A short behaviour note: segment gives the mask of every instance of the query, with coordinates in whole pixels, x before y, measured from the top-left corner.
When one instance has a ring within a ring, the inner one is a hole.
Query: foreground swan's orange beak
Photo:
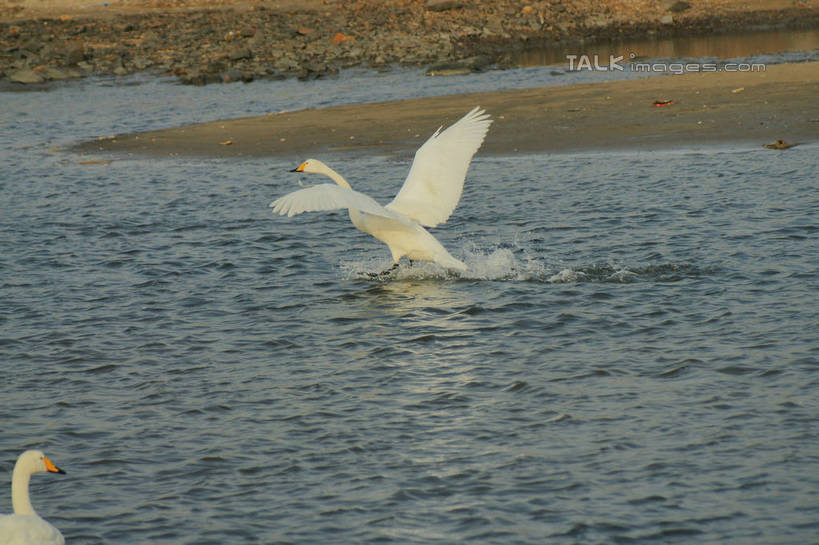
[[[46,469],[49,472],[63,474],[66,472],[56,466],[51,460],[46,457],[43,458],[43,459],[45,463]]]
[[[305,162],[295,169],[294,169],[290,172],[303,172],[306,164],[306,162]]]

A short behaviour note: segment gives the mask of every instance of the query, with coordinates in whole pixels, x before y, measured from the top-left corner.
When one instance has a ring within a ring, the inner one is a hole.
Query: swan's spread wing
[[[418,149],[406,180],[395,198],[386,208],[404,215],[426,226],[432,227],[447,220],[454,210],[460,199],[466,174],[471,160],[481,145],[492,121],[484,111],[476,107],[457,122],[442,132],[440,128]]]
[[[270,204],[274,212],[291,217],[302,212],[315,211],[322,211],[340,209],[353,209],[370,214],[377,215],[406,222],[406,219],[393,212],[387,210],[370,197],[362,193],[333,184],[321,184],[293,192],[282,197]]]

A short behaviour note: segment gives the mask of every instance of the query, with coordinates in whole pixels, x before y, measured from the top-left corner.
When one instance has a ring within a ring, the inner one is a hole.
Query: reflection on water
[[[653,39],[637,39],[561,47],[537,49],[519,52],[513,60],[515,64],[522,66],[566,65],[566,55],[577,55],[598,56],[608,59],[610,55],[616,57],[621,56],[627,61],[634,57],[657,58],[674,58],[715,57],[719,59],[738,58],[754,55],[813,50],[819,47],[819,29],[805,29],[801,30],[769,30],[765,31],[688,36]]]
[[[472,297],[465,297],[462,291],[454,290],[450,283],[426,281],[422,280],[412,281],[399,281],[384,282],[375,289],[367,291],[374,297],[373,301],[380,306],[388,305],[393,311],[403,313],[416,311],[426,308],[444,308],[448,306],[455,308],[466,306],[472,301]]]
[[[346,293],[330,298],[329,304],[342,304],[344,317],[357,316],[369,318],[375,314],[397,316],[427,308],[453,307],[458,308],[473,304],[473,299],[467,296],[461,291],[454,289],[451,282],[441,281],[447,278],[445,271],[439,270],[439,277],[421,275],[404,279],[396,275],[387,276],[383,279],[371,279],[363,274],[350,279],[360,282],[364,289],[350,293]]]

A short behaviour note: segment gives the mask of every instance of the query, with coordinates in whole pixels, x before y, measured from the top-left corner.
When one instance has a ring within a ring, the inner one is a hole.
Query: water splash
[[[466,249],[460,257],[469,268],[463,272],[449,271],[437,264],[417,261],[410,264],[403,260],[399,268],[379,276],[372,276],[391,268],[391,262],[380,259],[365,259],[342,263],[340,267],[345,278],[351,280],[365,280],[379,282],[433,280],[470,280],[528,282],[558,284],[593,283],[632,283],[644,281],[655,282],[676,282],[688,278],[700,276],[707,273],[704,269],[688,263],[660,263],[632,266],[613,263],[598,263],[587,265],[568,265],[564,263],[551,263],[545,258],[519,249],[515,251],[509,248],[502,247],[488,250]]]

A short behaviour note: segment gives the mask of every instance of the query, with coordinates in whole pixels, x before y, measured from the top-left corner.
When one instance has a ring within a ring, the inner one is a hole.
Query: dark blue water
[[[726,544],[814,543],[819,532],[819,197],[815,143],[778,152],[750,147],[495,157],[479,154],[471,168],[462,202],[448,223],[433,232],[470,270],[461,277],[418,263],[383,282],[365,276],[391,264],[387,248],[353,228],[344,213],[273,217],[268,202],[298,187],[291,160],[117,159],[107,164],[77,164],[85,158],[52,149],[77,140],[130,130],[347,100],[354,78],[323,82],[187,88],[153,82],[129,87],[92,82],[0,96],[0,157],[0,465],[9,477],[13,461],[25,448],[40,447],[69,474],[36,476],[32,483],[33,505],[73,543],[422,543],[536,544],[683,543]],[[400,186],[408,166],[403,158],[339,156],[322,157],[359,188],[385,203]],[[366,86],[379,99],[395,75],[371,76]],[[7,483],[0,492],[0,512],[11,511]]]

